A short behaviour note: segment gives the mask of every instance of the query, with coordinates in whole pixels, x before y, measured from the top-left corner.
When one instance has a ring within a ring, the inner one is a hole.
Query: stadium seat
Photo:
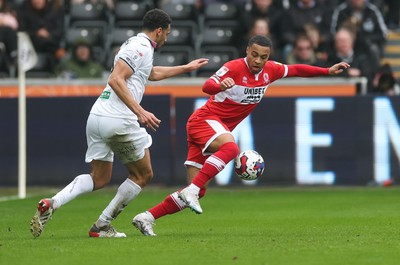
[[[234,3],[222,2],[217,2],[206,5],[204,12],[204,17],[206,21],[209,20],[237,20],[237,15],[238,11],[236,6]]]
[[[105,6],[101,4],[82,3],[84,4],[75,4],[71,5],[70,10],[67,16],[66,24],[66,28],[73,27],[77,24],[86,22],[88,24],[94,24],[98,23],[107,25],[110,22],[107,10]]]
[[[81,27],[77,28],[71,28],[66,31],[65,38],[66,46],[67,48],[71,47],[78,38],[83,38],[87,40],[92,46],[101,46],[101,42],[103,39],[103,32],[100,30],[93,30],[90,28]]]
[[[139,33],[141,32],[141,28],[136,28],[130,27],[132,28],[114,28],[108,35],[108,47],[113,47],[118,46],[118,47],[128,39],[133,36],[135,36]]]
[[[188,54],[184,52],[159,52],[154,55],[154,59],[153,64],[155,66],[173,66],[185,64],[188,62]],[[184,73],[184,74],[177,76],[180,77],[188,77],[192,74],[190,73]]]
[[[178,23],[179,22],[173,24],[175,25],[171,28],[171,33],[168,35],[167,42],[170,45],[193,45],[193,44],[195,40],[195,30],[192,24]]]
[[[38,60],[35,66],[30,70],[26,72],[26,77],[29,78],[48,78],[55,77],[55,74],[52,69],[54,68],[54,63],[52,63],[50,56],[46,53],[38,53]]]
[[[212,24],[206,24],[202,34],[202,46],[209,45],[231,45],[233,42],[235,30],[234,26],[226,24],[227,25],[220,25],[220,26]]]
[[[163,5],[162,5],[161,9],[163,10],[170,15],[171,19],[175,22],[176,21],[184,20],[188,21],[192,21],[196,22],[198,18],[198,15],[193,4],[186,4],[169,2]]]
[[[222,2],[215,2],[217,3],[212,3],[206,6],[204,12],[203,20],[201,24],[201,32],[209,28],[219,27],[230,28],[235,31],[239,24],[238,17],[238,9],[234,3]]]
[[[115,19],[114,25],[118,27],[128,27],[133,25],[131,24],[141,24],[143,17],[147,11],[151,9],[152,5],[149,1],[117,1],[115,5],[114,16],[114,21]]]
[[[167,44],[154,54],[154,59],[153,64],[156,65],[170,66],[186,64],[187,63],[194,59],[195,55],[194,49],[192,46],[184,45],[171,45]],[[195,72],[184,74],[180,76],[195,76]]]
[[[209,77],[217,71],[222,65],[228,61],[238,58],[238,51],[236,47],[232,46],[206,46],[202,47],[200,53],[201,57],[208,58],[209,60],[208,64],[198,69],[196,75],[199,77]]]
[[[67,50],[70,49],[78,38],[82,38],[85,39],[91,44],[93,56],[98,62],[103,63],[106,57],[106,51],[108,47],[106,46],[104,27],[93,28],[87,27],[80,27],[78,28],[70,28],[66,31],[65,38],[65,46]]]
[[[156,53],[154,56],[154,60],[153,64],[155,65],[166,66],[173,66],[185,64],[188,62],[187,54],[183,52],[159,52],[161,53]]]

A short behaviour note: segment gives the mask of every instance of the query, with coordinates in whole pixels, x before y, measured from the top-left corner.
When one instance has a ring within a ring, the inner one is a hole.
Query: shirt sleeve
[[[221,92],[220,84],[222,80],[223,80],[228,77],[232,77],[232,69],[234,69],[231,64],[230,62],[227,62],[204,83],[202,88],[203,92],[204,92],[210,95],[214,95],[220,92]]]
[[[136,73],[138,69],[141,65],[146,55],[147,56],[148,55],[148,51],[142,46],[135,43],[131,43],[123,47],[122,47],[118,54],[119,59],[121,59],[126,62],[131,69]]]
[[[309,77],[320,76],[329,75],[329,68],[325,68],[313,66],[302,64],[296,64],[292,65],[287,65],[288,69],[287,77],[293,77],[295,76],[298,77]]]
[[[220,83],[220,82],[213,78],[208,78],[210,79],[207,79],[205,83],[204,83],[202,87],[202,91],[210,95],[214,95],[220,92],[221,92]]]

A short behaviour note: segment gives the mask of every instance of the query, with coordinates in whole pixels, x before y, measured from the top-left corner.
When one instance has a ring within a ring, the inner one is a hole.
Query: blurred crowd
[[[230,46],[236,48],[238,56],[245,56],[247,40],[253,35],[260,34],[269,36],[275,45],[270,59],[289,64],[303,63],[325,67],[341,61],[347,62],[352,66],[342,76],[357,77],[365,76],[368,80],[368,91],[383,94],[396,94],[397,81],[389,64],[381,64],[389,30],[399,31],[400,1],[396,0],[232,0],[228,1],[218,0],[144,0],[133,1],[127,0],[0,0],[0,77],[15,77],[17,66],[17,31],[24,31],[28,33],[36,50],[41,56],[41,64],[47,68],[36,77],[83,78],[103,78],[112,63],[112,50],[111,44],[104,49],[97,50],[90,38],[92,31],[88,31],[86,36],[81,34],[72,40],[66,37],[72,34],[66,31],[75,25],[70,15],[75,6],[85,5],[102,13],[104,17],[104,24],[94,22],[95,26],[112,27],[104,32],[106,37],[101,38],[100,42],[107,42],[107,36],[116,31],[117,25],[137,27],[135,23],[129,24],[129,16],[135,17],[134,12],[129,10],[125,25],[116,21],[116,9],[120,2],[135,2],[146,9],[157,7],[167,11],[170,6],[179,4],[192,7],[189,20],[199,27],[195,34],[201,35],[207,20],[203,18],[214,10],[218,24],[233,26]],[[227,8],[233,5],[235,9],[234,17],[226,20],[233,23],[222,23],[223,17],[218,17],[218,10],[211,8],[220,3],[225,3]],[[137,21],[141,21],[141,14],[138,9]],[[200,37],[196,42],[202,42]],[[172,29],[175,19],[172,15],[173,20]],[[195,49],[195,56],[202,56],[197,54]]]

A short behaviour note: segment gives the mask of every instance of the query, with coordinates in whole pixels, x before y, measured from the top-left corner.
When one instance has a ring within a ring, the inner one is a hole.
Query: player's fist
[[[350,67],[351,66],[347,63],[345,62],[341,62],[337,64],[336,64],[329,68],[329,74],[332,75],[336,75],[342,73],[344,69],[346,69]]]
[[[221,91],[224,91],[233,87],[235,84],[234,80],[232,78],[228,77],[221,81],[220,88],[221,86]]]

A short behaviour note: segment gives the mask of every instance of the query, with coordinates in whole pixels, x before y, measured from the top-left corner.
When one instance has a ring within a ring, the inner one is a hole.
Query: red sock
[[[192,182],[195,185],[201,188],[211,179],[215,177],[219,172],[223,170],[227,163],[234,159],[238,155],[239,151],[238,146],[233,142],[229,142],[222,145],[219,150],[209,157],[208,157],[203,166]]]
[[[153,216],[156,220],[157,219],[168,214],[173,214],[182,210],[186,207],[182,202],[180,199],[176,200],[177,196],[177,192],[174,192],[166,197],[163,202],[159,204],[148,210]],[[199,198],[201,198],[205,195],[206,191],[206,188],[201,188],[199,194]]]

